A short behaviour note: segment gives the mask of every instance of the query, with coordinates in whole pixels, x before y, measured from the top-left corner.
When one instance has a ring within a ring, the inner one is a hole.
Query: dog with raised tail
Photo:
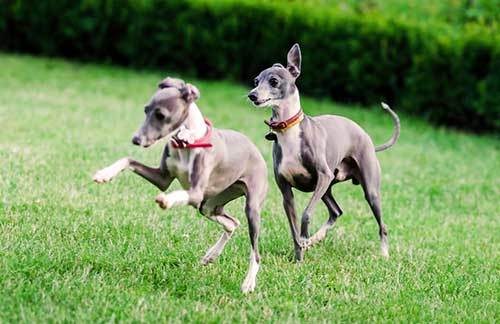
[[[145,147],[149,147],[166,136],[167,140],[158,168],[151,168],[130,158],[123,158],[111,165],[99,171],[93,176],[93,180],[98,183],[109,182],[123,170],[128,169],[139,175],[163,191],[155,198],[158,205],[164,209],[187,205],[197,208],[201,214],[221,225],[223,229],[222,235],[215,245],[209,249],[201,261],[204,265],[214,261],[221,253],[236,228],[240,225],[239,221],[224,210],[224,206],[229,202],[243,195],[246,200],[245,209],[249,230],[251,247],[249,268],[246,277],[241,286],[242,291],[246,293],[254,290],[260,263],[258,245],[261,209],[268,189],[267,170],[264,159],[254,144],[244,135],[234,131],[214,128],[209,120],[205,119],[195,102],[201,95],[196,87],[179,79],[167,78],[160,83],[151,99],[145,107],[145,121],[132,140],[133,144]],[[175,178],[179,181],[183,189],[166,194],[162,192],[166,190]]]
[[[266,123],[272,131],[265,138],[273,141],[273,159],[275,179],[283,197],[283,204],[289,223],[295,248],[295,256],[298,261],[303,259],[304,251],[324,238],[342,212],[332,194],[332,186],[337,183],[349,180],[354,184],[361,184],[366,199],[378,224],[382,255],[388,257],[389,251],[386,226],[382,220],[381,198],[380,193],[381,171],[376,152],[384,150],[394,145],[400,135],[400,122],[398,116],[383,102],[382,106],[392,117],[395,124],[395,130],[390,140],[385,144],[375,147],[369,135],[356,122],[340,116],[328,115],[312,117],[305,115],[302,109],[296,82],[301,70],[301,54],[299,45],[295,43],[288,53],[286,67],[278,63],[262,71],[255,79],[255,88],[250,91],[248,97],[256,107],[272,107],[272,117]],[[329,219],[314,235],[309,236],[308,227],[315,208],[320,199],[324,202],[329,212]],[[303,213],[299,230],[294,203],[292,187],[304,192],[313,192],[312,196]]]

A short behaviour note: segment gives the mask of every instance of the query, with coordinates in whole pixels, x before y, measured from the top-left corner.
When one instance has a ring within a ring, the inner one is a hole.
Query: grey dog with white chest
[[[241,286],[242,292],[254,291],[259,264],[258,242],[260,221],[260,213],[268,188],[266,163],[260,153],[253,143],[242,134],[234,131],[213,128],[203,117],[195,102],[200,94],[196,87],[179,79],[166,78],[160,84],[150,101],[145,107],[146,118],[142,126],[133,138],[132,142],[143,147],[148,147],[164,137],[168,139],[158,168],[152,168],[129,158],[120,159],[110,166],[99,171],[94,175],[93,180],[98,183],[108,182],[122,171],[128,169],[144,178],[163,191],[167,190],[174,179],[179,181],[183,189],[166,194],[160,193],[155,199],[160,207],[167,209],[176,206],[190,205],[198,209],[204,216],[222,225],[224,231],[215,245],[209,249],[201,261],[205,265],[215,260],[221,253],[225,245],[239,225],[239,221],[225,212],[224,207],[227,203],[244,195],[246,199],[245,211],[248,222],[251,246],[250,261],[247,275]]]
[[[400,129],[399,117],[385,104],[381,104],[383,108],[391,114],[395,123],[395,130],[390,140],[385,144],[375,147],[370,137],[358,124],[344,117],[332,115],[309,117],[302,112],[298,90],[295,83],[301,71],[301,55],[299,45],[295,44],[290,50],[287,57],[287,66],[276,64],[260,73],[255,80],[255,88],[247,95],[256,107],[272,107],[272,119],[266,122],[273,131],[265,137],[273,142],[273,157],[275,178],[283,197],[283,204],[290,226],[297,260],[302,260],[304,251],[324,238],[342,212],[332,195],[331,189],[333,185],[339,182],[350,180],[355,184],[361,184],[367,201],[378,223],[382,254],[388,257],[389,251],[386,226],[382,220],[380,192],[381,168],[375,153],[393,146],[399,137]],[[315,207],[321,198],[329,212],[329,219],[314,235],[309,236],[308,227]],[[292,188],[307,192],[314,192],[302,215],[300,231],[297,222]]]

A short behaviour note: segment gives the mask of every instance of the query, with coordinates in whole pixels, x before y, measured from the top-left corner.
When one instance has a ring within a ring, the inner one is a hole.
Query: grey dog
[[[225,245],[239,225],[239,221],[225,212],[224,207],[227,203],[244,195],[246,199],[245,213],[247,217],[251,244],[250,263],[247,275],[241,286],[242,292],[254,291],[259,264],[258,242],[260,221],[260,212],[268,189],[266,164],[259,151],[249,139],[240,133],[230,130],[214,129],[203,117],[195,102],[200,94],[196,87],[179,79],[167,78],[160,83],[158,88],[145,108],[146,120],[131,141],[135,144],[146,148],[165,137],[169,140],[164,149],[159,168],[151,168],[129,158],[124,158],[99,171],[93,176],[93,180],[98,183],[108,182],[125,169],[129,169],[144,178],[164,192],[176,178],[184,189],[175,191],[168,194],[160,193],[155,200],[164,209],[188,204],[198,209],[205,216],[221,225],[225,229],[216,244],[208,250],[201,263],[207,264],[215,260],[221,253]]]
[[[265,137],[273,141],[273,155],[275,179],[283,197],[283,204],[290,226],[297,260],[303,260],[303,251],[323,239],[336,220],[343,212],[333,197],[331,190],[333,185],[339,182],[350,180],[355,184],[361,184],[367,201],[378,223],[382,254],[388,257],[389,251],[386,226],[382,220],[380,192],[381,171],[376,152],[384,150],[395,144],[400,134],[400,126],[399,117],[383,102],[382,107],[390,113],[395,123],[395,130],[390,140],[385,144],[375,147],[369,135],[357,124],[351,120],[340,116],[330,115],[311,117],[304,115],[302,111],[296,82],[301,70],[301,54],[299,46],[295,43],[287,55],[287,66],[276,64],[262,71],[255,79],[255,88],[247,95],[256,107],[272,107],[272,119],[266,122],[273,131]],[[329,212],[329,220],[313,235],[309,237],[308,228],[315,207],[321,198]],[[292,187],[305,192],[314,192],[302,215],[300,233],[297,222]]]

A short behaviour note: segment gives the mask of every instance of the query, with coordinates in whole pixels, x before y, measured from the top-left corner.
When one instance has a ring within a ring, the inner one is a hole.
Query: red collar
[[[280,121],[264,120],[265,124],[269,126],[272,130],[281,132],[286,130],[292,127],[301,122],[304,117],[302,110],[300,110],[297,114],[288,119],[284,121]]]
[[[187,143],[187,142],[177,138],[175,134],[171,139],[171,143],[173,147],[173,148],[180,149],[189,148],[187,149],[194,148],[209,148],[213,146],[210,142],[210,140],[212,133],[212,125],[211,121],[206,118],[204,120],[207,126],[207,130],[204,136],[203,137],[196,140],[192,143]]]

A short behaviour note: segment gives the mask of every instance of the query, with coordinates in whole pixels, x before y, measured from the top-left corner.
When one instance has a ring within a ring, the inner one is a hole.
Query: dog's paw
[[[105,183],[110,181],[116,176],[116,172],[113,169],[109,168],[104,168],[104,169],[97,171],[92,178],[94,182],[99,183]]]
[[[196,138],[194,133],[183,126],[185,128],[181,128],[179,132],[177,134],[177,138],[187,143],[191,144],[195,142],[195,138]]]
[[[312,244],[312,240],[309,238],[301,238],[299,243],[302,250],[306,250],[310,248]]]
[[[381,253],[382,257],[387,258],[388,260],[389,256],[389,248],[387,244],[388,243],[382,243],[381,246]]]
[[[256,286],[256,278],[249,278],[247,277],[244,281],[241,286],[241,291],[245,294],[250,293],[254,291]]]
[[[204,266],[209,265],[209,264],[214,262],[216,258],[216,257],[210,254],[207,254],[202,258],[200,263]]]
[[[304,254],[305,250],[300,248],[295,250],[295,262],[300,263],[304,261]]]
[[[159,207],[163,209],[168,209],[172,207],[172,204],[170,203],[167,195],[163,193],[159,193],[156,198],[155,200]]]

